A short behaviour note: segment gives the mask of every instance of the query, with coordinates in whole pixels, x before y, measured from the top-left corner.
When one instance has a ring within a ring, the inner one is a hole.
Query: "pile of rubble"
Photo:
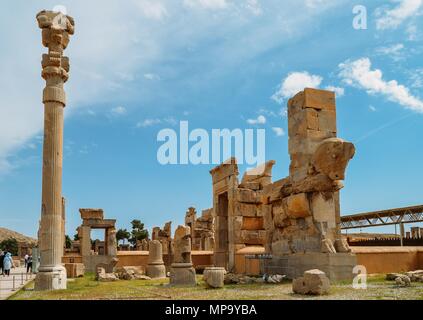
[[[123,267],[117,268],[115,272],[110,273],[106,273],[105,269],[98,266],[95,279],[102,282],[107,282],[119,280],[151,280],[151,278],[145,275],[145,269],[141,267],[136,266]]]
[[[412,282],[423,282],[423,270],[417,270],[415,271],[411,271],[404,274],[398,273],[388,273],[386,276],[386,280],[391,281],[395,281],[397,285],[403,287],[410,286]]]

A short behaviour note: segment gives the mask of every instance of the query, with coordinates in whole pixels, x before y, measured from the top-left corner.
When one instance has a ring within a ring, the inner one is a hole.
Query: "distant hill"
[[[24,242],[28,244],[33,245],[37,243],[37,240],[33,238],[29,237],[14,231],[4,228],[0,227],[0,242],[7,239],[12,238],[16,239],[19,242]]]

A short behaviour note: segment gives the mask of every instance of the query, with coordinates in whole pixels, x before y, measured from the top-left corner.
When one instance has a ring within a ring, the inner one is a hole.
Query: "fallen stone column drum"
[[[224,285],[224,280],[226,272],[227,271],[223,268],[219,267],[208,267],[204,269],[203,278],[205,282],[206,282],[209,287],[216,288],[222,288]]]

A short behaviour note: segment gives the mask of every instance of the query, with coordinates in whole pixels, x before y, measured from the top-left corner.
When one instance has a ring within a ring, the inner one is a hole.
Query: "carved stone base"
[[[171,265],[170,278],[170,285],[175,286],[196,286],[196,275],[195,270],[192,265],[191,263],[174,263]]]
[[[147,276],[153,279],[166,278],[166,268],[164,264],[149,264],[148,266],[147,264],[146,272]]]
[[[345,253],[305,253],[301,254],[295,254],[283,256],[274,256],[272,260],[266,260],[264,263],[264,268],[263,272],[269,274],[280,274],[285,275],[290,279],[294,279],[302,276],[305,271],[314,269],[318,269],[326,273],[326,274],[331,281],[352,280],[354,276],[353,269],[357,264],[357,260],[355,254]]]
[[[40,267],[36,276],[35,283],[35,291],[45,291],[67,289],[67,277],[66,270],[63,266],[59,265],[58,266],[48,267]]]

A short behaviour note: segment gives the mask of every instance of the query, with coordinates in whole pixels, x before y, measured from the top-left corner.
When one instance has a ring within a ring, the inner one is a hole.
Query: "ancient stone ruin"
[[[174,249],[173,262],[171,266],[170,277],[170,285],[178,285],[189,286],[196,285],[196,279],[195,277],[196,273],[192,263],[191,252],[191,231],[189,227],[185,226],[178,226],[175,232],[174,239]]]
[[[187,212],[185,218],[185,225],[190,227],[191,231],[192,246],[192,250],[203,251],[213,251],[214,247],[214,220],[213,213],[212,209],[203,210],[201,216],[197,219],[197,213],[194,207],[190,207]]]
[[[116,259],[117,261],[117,245],[115,224],[117,220],[111,219],[104,219],[104,214],[102,209],[80,209],[81,218],[83,221],[81,225],[77,230],[80,244],[80,253],[82,257],[82,263],[84,264],[86,272],[95,272],[97,267],[99,264],[108,265],[113,264]],[[105,242],[102,246],[97,243],[96,249],[92,249],[91,236],[91,229],[104,229],[105,233]],[[105,270],[109,273],[113,271]]]
[[[162,250],[162,245],[160,241],[156,240],[152,240],[149,244],[149,249],[150,247],[149,253],[147,269],[147,275],[151,278],[165,278],[166,276],[166,268],[164,264]]]
[[[262,246],[264,252],[272,255],[272,260],[266,260],[265,272],[271,274],[284,274],[291,278],[300,277],[304,271],[317,268],[325,272],[331,280],[352,278],[352,269],[356,264],[355,256],[351,254],[348,245],[341,235],[339,224],[340,218],[339,190],[343,187],[342,181],[345,177],[345,170],[350,159],[354,156],[355,148],[352,144],[337,138],[335,94],[332,92],[313,89],[305,89],[288,102],[289,150],[291,160],[289,177],[275,182],[271,181],[273,167],[276,162],[271,161],[245,174],[240,184],[238,180],[238,166],[234,158],[211,170],[213,185],[213,208],[216,221],[216,232],[214,262],[216,266],[224,267],[228,271],[234,271],[236,252],[247,247]]]
[[[64,251],[64,204],[62,194],[63,140],[63,128],[64,124],[63,113],[66,102],[66,97],[63,84],[68,80],[69,64],[69,59],[62,54],[70,42],[70,35],[74,35],[74,19],[59,12],[41,11],[37,16],[38,25],[42,30],[42,44],[48,48],[48,54],[43,54],[42,61],[42,77],[46,82],[46,86],[43,92],[44,114],[44,132],[43,155],[41,222],[39,233],[39,245],[41,260],[35,283],[35,290],[53,290],[66,288],[66,271],[61,262]]]

